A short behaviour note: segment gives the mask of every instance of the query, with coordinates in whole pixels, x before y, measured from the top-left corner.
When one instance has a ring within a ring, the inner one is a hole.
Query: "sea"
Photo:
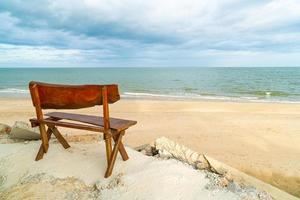
[[[31,80],[51,83],[72,84],[103,84],[118,83],[122,98],[140,99],[195,100],[239,101],[264,102],[300,103],[300,68],[277,67],[237,68],[230,67],[224,68],[218,67],[214,68],[202,67],[191,67],[137,68],[127,68],[122,67],[118,68],[0,68],[0,97],[15,97],[20,98],[29,96],[28,84]]]

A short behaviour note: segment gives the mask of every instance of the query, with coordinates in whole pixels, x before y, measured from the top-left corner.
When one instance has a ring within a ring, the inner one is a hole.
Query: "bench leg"
[[[40,134],[42,142],[43,147],[43,151],[46,153],[47,153],[49,146],[48,140],[47,137],[47,133],[46,129],[45,124],[40,123],[39,126]]]
[[[70,146],[63,136],[62,135],[55,126],[51,126],[53,127],[48,127],[50,128],[57,139],[62,145],[65,149],[69,148]]]
[[[112,153],[110,157],[110,161],[107,168],[105,175],[105,178],[108,178],[112,173],[113,168],[114,166],[118,151],[119,151],[119,147],[121,143],[122,137],[124,135],[120,134],[117,137]]]
[[[129,157],[122,142],[123,141],[120,141],[119,150],[120,153],[122,157],[123,161],[125,161],[129,159]],[[125,131],[120,132],[122,133],[114,132],[113,137],[115,144],[117,141],[119,133],[120,134],[124,135],[125,133]]]
[[[39,150],[36,156],[35,161],[37,161],[43,158],[43,156],[45,152],[44,153],[43,142],[40,146]],[[51,137],[52,133],[51,129],[48,128],[46,133],[47,135],[47,141],[49,141]]]
[[[105,133],[104,134],[104,139],[106,147],[106,152],[107,164],[109,167],[110,163],[110,159],[112,150],[112,146],[111,137],[109,134]]]

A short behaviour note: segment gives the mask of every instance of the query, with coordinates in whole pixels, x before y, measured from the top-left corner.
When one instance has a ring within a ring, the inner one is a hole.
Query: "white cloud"
[[[76,0],[28,1],[24,2],[14,0],[0,4],[0,44],[10,44],[14,46],[14,50],[0,46],[2,62],[10,62],[10,55],[18,55],[20,62],[27,60],[42,62],[35,56],[30,56],[37,54],[44,55],[45,59],[50,62],[90,62],[113,65],[123,63],[140,65],[142,61],[146,60],[151,64],[159,65],[159,62],[169,65],[178,64],[179,59],[197,66],[202,65],[233,65],[233,57],[238,57],[235,65],[247,65],[247,62],[252,63],[253,59],[257,59],[257,65],[267,65],[274,64],[272,56],[277,56],[275,60],[281,59],[289,65],[300,65],[296,55],[300,55],[300,4],[298,0],[263,0],[259,1],[217,0],[155,0],[151,1],[133,0],[125,2],[121,0],[88,0],[82,1]],[[172,63],[172,59],[177,61]]]
[[[254,29],[254,30],[258,29],[267,31],[273,28],[277,28],[284,27],[293,23],[300,23],[300,2],[297,0],[274,0],[260,7],[250,10],[245,13],[245,19],[240,25],[240,27],[250,29]]]
[[[91,50],[69,49],[60,49],[52,47],[42,46],[35,47],[31,46],[19,45],[14,45],[0,44],[0,66],[11,63],[12,64],[17,64],[17,66],[26,66],[30,65],[37,66],[49,66],[53,65],[66,64],[66,67],[71,66],[79,66],[84,64],[89,65],[101,62],[101,60],[112,59],[116,56],[110,52],[105,50]]]

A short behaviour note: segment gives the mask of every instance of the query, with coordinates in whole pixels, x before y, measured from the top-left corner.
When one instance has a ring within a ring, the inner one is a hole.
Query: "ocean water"
[[[29,96],[28,85],[29,81],[33,80],[53,83],[76,84],[102,84],[115,83],[119,84],[121,94],[123,98],[177,99],[210,100],[247,101],[280,102],[284,102],[291,103],[300,102],[300,68],[187,68],[189,67],[175,68],[170,67],[168,68],[44,68],[40,69],[34,68],[0,68],[0,97],[20,97]]]

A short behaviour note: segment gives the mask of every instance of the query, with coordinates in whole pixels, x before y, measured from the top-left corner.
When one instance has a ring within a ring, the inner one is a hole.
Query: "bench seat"
[[[94,131],[99,132],[103,132],[103,128],[104,124],[103,121],[103,117],[88,115],[70,113],[60,112],[49,112],[51,113],[47,113],[44,115],[50,117],[43,120],[43,122],[47,124],[50,124],[58,126],[73,128],[77,128],[81,129]],[[125,130],[134,125],[138,122],[135,121],[116,118],[109,118],[110,124],[110,128],[114,131],[120,132]],[[63,122],[59,120],[68,120],[89,124],[93,126],[78,124],[76,124],[68,122]],[[37,126],[39,122],[38,121],[38,120],[34,118],[30,120],[33,126]]]

